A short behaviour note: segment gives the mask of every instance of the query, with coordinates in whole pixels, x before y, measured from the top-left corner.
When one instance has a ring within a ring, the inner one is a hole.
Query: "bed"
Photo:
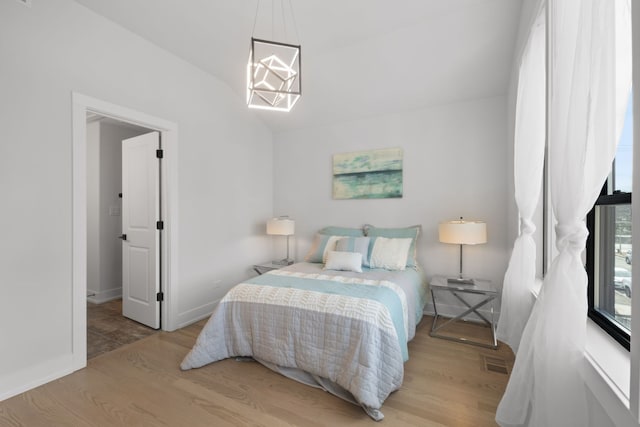
[[[422,317],[426,291],[424,276],[416,264],[400,269],[377,268],[378,264],[370,260],[376,244],[368,238],[362,252],[367,252],[367,258],[354,256],[358,250],[335,251],[338,241],[347,240],[356,241],[362,237],[333,236],[321,249],[321,262],[309,254],[306,259],[313,262],[300,262],[247,280],[233,287],[222,299],[201,332],[194,346],[181,363],[181,369],[187,370],[232,357],[250,357],[273,370],[303,383],[322,388],[339,397],[361,406],[370,417],[376,420],[383,419],[381,408],[386,398],[403,384],[404,363],[408,360],[408,342],[414,337],[416,326]],[[408,245],[395,246],[392,251],[407,252]]]

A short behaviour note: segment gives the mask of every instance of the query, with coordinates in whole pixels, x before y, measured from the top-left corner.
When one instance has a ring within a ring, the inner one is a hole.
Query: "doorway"
[[[177,294],[171,284],[177,282],[177,267],[176,262],[177,242],[177,207],[174,202],[178,200],[177,187],[177,125],[141,112],[76,93],[72,93],[73,121],[73,284],[72,288],[73,302],[73,371],[86,367],[87,353],[87,272],[88,268],[87,227],[88,218],[87,179],[88,174],[87,153],[87,113],[92,113],[110,120],[158,132],[162,141],[163,154],[160,178],[160,208],[163,213],[162,243],[159,255],[159,277],[162,284],[162,297],[159,302],[162,313],[161,329],[169,331],[176,329],[175,301],[177,301]]]
[[[87,117],[87,297],[87,355],[88,359],[113,350],[152,334],[160,326],[158,321],[151,324],[123,310],[123,294],[131,295],[127,280],[127,286],[122,286],[131,275],[125,274],[123,252],[123,246],[129,248],[128,241],[121,239],[126,209],[124,201],[131,197],[123,198],[123,148],[128,146],[125,141],[147,134],[158,134],[153,130],[103,116],[89,111]],[[147,192],[157,193],[159,173],[156,160],[154,183],[147,183],[146,179],[140,184],[156,186]],[[154,262],[150,268],[154,268],[153,277],[159,277],[159,266]],[[159,311],[154,292],[152,298],[155,311]]]
[[[154,334],[158,331],[127,318],[122,315],[122,299],[118,298],[103,303],[97,304],[87,301],[87,360],[115,350],[125,345],[129,344]]]

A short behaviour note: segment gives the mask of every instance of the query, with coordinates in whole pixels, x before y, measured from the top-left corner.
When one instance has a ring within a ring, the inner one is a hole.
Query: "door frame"
[[[87,159],[86,114],[90,112],[160,132],[161,146],[164,151],[163,162],[160,172],[160,185],[161,209],[164,225],[160,254],[160,277],[164,299],[161,303],[161,329],[167,331],[176,330],[178,293],[174,286],[178,281],[177,251],[178,233],[178,211],[177,206],[178,196],[177,173],[178,160],[177,155],[178,127],[175,123],[124,107],[72,91],[72,230],[73,234],[72,241],[72,318],[73,338],[72,345],[73,369],[77,370],[86,366],[87,346],[87,320],[86,316],[87,292]]]

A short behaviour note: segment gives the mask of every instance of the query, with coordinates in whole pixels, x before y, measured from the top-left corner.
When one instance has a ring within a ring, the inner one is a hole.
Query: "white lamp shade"
[[[456,220],[440,223],[439,226],[439,241],[443,243],[460,244],[466,244],[470,245],[487,243],[486,223],[481,221],[472,221]]]
[[[295,221],[287,217],[280,217],[276,218],[268,219],[267,224],[266,231],[268,235],[283,235],[287,236],[289,235],[293,235],[295,230]]]

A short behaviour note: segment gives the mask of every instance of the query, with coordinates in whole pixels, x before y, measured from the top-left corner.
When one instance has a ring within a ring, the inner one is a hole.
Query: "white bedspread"
[[[383,418],[380,408],[389,394],[401,386],[403,379],[403,364],[407,357],[407,341],[414,337],[416,323],[421,317],[425,291],[420,274],[415,271],[391,272],[380,270],[370,270],[366,273],[350,273],[321,270],[318,264],[301,263],[257,277],[235,286],[221,301],[200,334],[194,347],[180,365],[183,370],[200,367],[209,363],[235,356],[252,357],[266,366],[302,382],[320,386],[338,396],[359,403],[372,418],[379,420]]]

